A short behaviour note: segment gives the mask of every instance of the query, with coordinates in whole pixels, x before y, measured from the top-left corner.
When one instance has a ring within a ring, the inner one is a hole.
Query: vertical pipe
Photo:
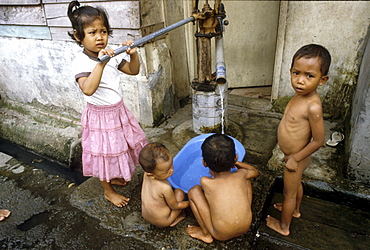
[[[226,67],[224,57],[223,38],[223,37],[219,38],[216,38],[216,83],[219,84],[225,84],[226,82]]]

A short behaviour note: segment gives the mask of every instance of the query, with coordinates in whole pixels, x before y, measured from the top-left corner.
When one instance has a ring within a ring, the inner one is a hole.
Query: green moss
[[[199,130],[203,133],[221,133],[222,128],[222,124],[218,124],[218,125],[211,127],[201,127]]]
[[[0,108],[8,109],[16,111],[18,113],[26,115],[30,115],[30,111],[20,105],[14,105],[10,103],[5,101],[6,100],[1,99],[0,102]]]
[[[284,113],[285,108],[290,100],[292,99],[292,96],[285,96],[280,98],[279,98],[275,100],[272,104],[272,111],[280,113]]]
[[[358,71],[354,71],[348,70],[338,69],[338,77],[332,79],[332,83],[328,92],[325,97],[322,98],[323,106],[323,110],[325,114],[325,118],[329,118],[342,121],[346,120],[350,113],[352,104],[353,95],[357,82],[358,75]]]

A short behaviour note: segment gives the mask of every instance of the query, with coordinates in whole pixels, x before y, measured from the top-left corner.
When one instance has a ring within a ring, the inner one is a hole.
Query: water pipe
[[[151,40],[168,32],[176,28],[193,21],[196,20],[196,16],[192,16],[190,17],[164,28],[150,34],[135,41],[134,42],[132,46],[123,46],[115,50],[115,56],[124,52],[129,48],[131,48],[139,46]],[[111,58],[107,55],[102,55],[104,56],[98,57],[99,62],[103,62],[108,60]]]
[[[216,51],[216,83],[219,84],[225,84],[226,82],[226,67],[224,59],[224,58],[223,38],[224,37],[219,38],[216,38],[216,45],[215,43]]]
[[[215,9],[217,17],[218,25],[216,28],[216,30],[218,34],[215,38],[216,40],[215,44],[216,56],[215,55],[216,61],[216,83],[219,84],[225,84],[226,82],[226,67],[224,57],[223,36],[224,29],[224,25],[228,25],[228,21],[223,19],[226,17],[226,13],[224,7],[224,6],[221,2],[221,0],[216,0],[218,4],[215,4]],[[217,10],[216,8],[217,5]]]

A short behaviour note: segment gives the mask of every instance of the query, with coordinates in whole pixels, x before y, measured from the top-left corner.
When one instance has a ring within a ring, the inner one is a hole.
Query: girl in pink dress
[[[82,155],[83,173],[86,176],[98,177],[104,189],[104,197],[118,207],[122,207],[128,204],[129,198],[118,193],[113,189],[112,184],[125,185],[131,178],[135,170],[135,166],[139,165],[138,158],[140,151],[147,143],[145,135],[135,118],[123,102],[120,84],[120,71],[130,75],[135,75],[139,74],[140,64],[136,48],[126,49],[128,61],[119,56],[114,57],[114,50],[106,47],[108,43],[108,36],[112,34],[108,20],[108,16],[104,9],[99,7],[83,6],[77,1],[71,1],[68,7],[68,16],[72,24],[73,31],[68,34],[84,49],[73,61],[73,75],[85,97],[87,103],[82,115],[81,122],[83,127],[82,134],[82,145],[83,151]],[[104,55],[111,56],[110,60],[100,63],[97,58]],[[132,45],[132,40],[128,40],[121,45]]]

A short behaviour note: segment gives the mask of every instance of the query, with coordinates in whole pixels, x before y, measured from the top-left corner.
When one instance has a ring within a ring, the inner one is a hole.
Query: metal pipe
[[[119,48],[115,50],[115,56],[124,52],[128,49],[126,48],[131,48],[139,46],[153,39],[170,31],[187,23],[191,22],[195,20],[195,19],[194,15],[190,17],[185,19],[162,29],[152,33],[135,41],[134,40],[134,45],[130,46],[124,46]],[[102,55],[104,56],[98,57],[99,62],[103,62],[108,60],[111,58],[107,55]]]
[[[222,37],[220,38],[216,38],[216,45],[215,43],[216,51],[216,83],[219,84],[225,84],[226,82],[226,67],[224,59],[224,52],[223,43],[223,39]]]

